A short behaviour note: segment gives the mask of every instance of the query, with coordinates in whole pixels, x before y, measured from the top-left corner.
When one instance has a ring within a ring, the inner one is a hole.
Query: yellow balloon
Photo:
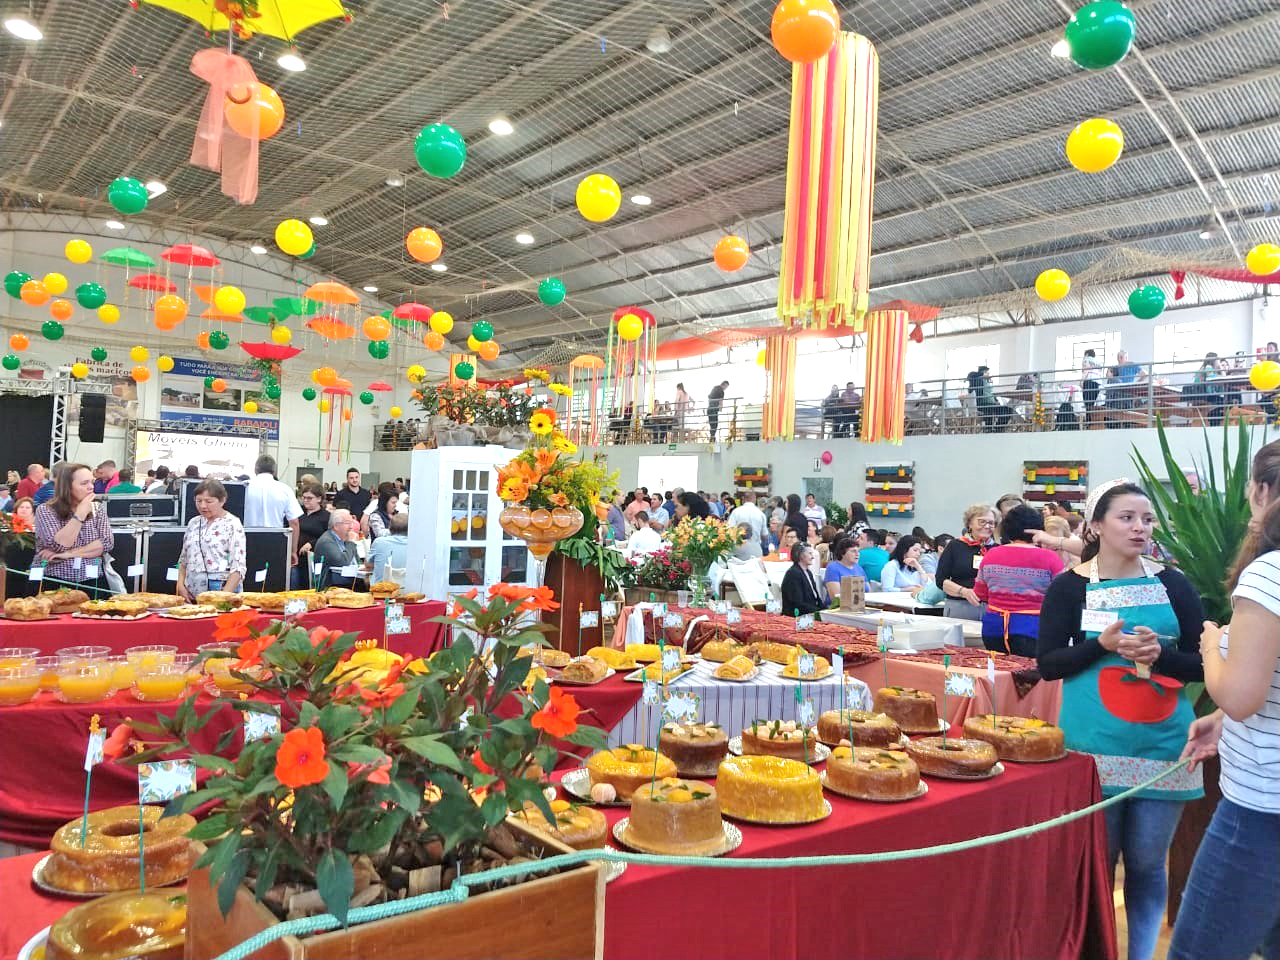
[[[1258,276],[1267,276],[1280,270],[1280,246],[1270,243],[1263,243],[1256,246],[1249,251],[1246,258],[1246,265],[1250,272]]]
[[[244,308],[246,304],[246,297],[239,288],[232,286],[222,286],[214,293],[213,303],[219,312],[229,315],[238,315]]]
[[[1048,302],[1059,301],[1069,293],[1071,284],[1070,278],[1067,273],[1059,269],[1053,268],[1044,271],[1038,276],[1035,282],[1036,292],[1041,299]]]
[[[42,282],[45,288],[50,294],[59,295],[65,292],[68,286],[68,281],[64,274],[56,272],[50,272],[44,276]]]
[[[760,349],[757,355],[756,361],[759,366],[764,367],[766,366],[767,358],[767,349]]]
[[[392,406],[389,410],[389,415],[393,418],[397,418],[401,417],[402,413],[401,407],[397,406]]]
[[[98,309],[97,313],[100,320],[105,323],[110,324],[116,323],[120,318],[120,311],[118,307],[112,304],[106,304]]]
[[[130,353],[130,358],[136,363],[143,363],[147,361],[149,357],[149,353],[148,349],[140,345],[131,348]]]
[[[75,379],[84,379],[89,374],[89,366],[83,362],[77,362],[72,365],[70,373]]]
[[[454,321],[450,313],[446,311],[437,311],[431,316],[429,323],[431,330],[442,335],[446,335],[453,329]]]
[[[292,335],[291,330],[286,326],[278,325],[272,328],[270,336],[274,344],[281,345],[287,345],[291,340]]]
[[[275,231],[275,240],[278,247],[285,253],[292,256],[299,256],[305,253],[310,249],[314,242],[312,231],[308,225],[297,219],[291,218],[283,221],[278,224]]]
[[[628,313],[619,319],[617,327],[619,337],[626,341],[633,341],[639,338],[643,332],[644,325],[642,320],[634,314]]]
[[[481,342],[477,340],[474,336],[469,334],[467,342],[469,350],[476,353],[480,348]]]
[[[416,383],[420,382],[426,375],[426,370],[421,364],[413,364],[408,367],[406,371],[406,375],[411,382]]]
[[[244,412],[250,414],[256,414],[259,409],[258,403],[252,400],[247,400],[243,405]]]
[[[327,413],[331,411],[331,402],[328,397],[324,397],[319,400],[318,405],[319,411],[322,413]]]
[[[1274,361],[1266,360],[1254,364],[1249,373],[1249,379],[1252,386],[1256,389],[1263,391],[1270,391],[1280,387],[1280,364]]]
[[[64,253],[67,259],[74,264],[81,265],[88,262],[92,257],[92,246],[84,240],[78,237],[68,241],[64,248]]]
[[[1097,173],[1106,170],[1118,160],[1123,150],[1124,138],[1120,127],[1109,119],[1093,118],[1080,123],[1068,136],[1065,149],[1067,158],[1076,169],[1088,173]]]
[[[616,215],[621,203],[621,192],[617,183],[608,175],[596,173],[585,177],[578,185],[575,196],[577,208],[584,218],[593,222],[604,222]]]
[[[174,367],[174,361],[172,357],[167,355],[161,355],[157,358],[156,365],[161,372],[170,372]]]

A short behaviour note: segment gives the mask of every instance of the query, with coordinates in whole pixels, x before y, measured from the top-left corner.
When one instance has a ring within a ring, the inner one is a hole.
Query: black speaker
[[[99,443],[103,441],[104,433],[106,399],[105,395],[95,394],[85,394],[80,397],[80,409],[78,429],[78,436],[81,441]]]

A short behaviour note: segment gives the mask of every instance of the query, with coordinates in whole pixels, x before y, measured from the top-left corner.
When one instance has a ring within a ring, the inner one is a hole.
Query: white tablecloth
[[[943,607],[943,603],[931,604],[918,603],[910,593],[902,591],[892,592],[868,592],[864,594],[865,605],[921,614],[941,613]]]
[[[981,622],[932,615],[922,616],[894,610],[870,609],[863,613],[835,610],[823,610],[819,616],[822,621],[868,630],[875,632],[880,622],[891,625],[902,624],[917,624],[927,627],[946,627],[955,635],[946,641],[956,646],[982,646],[981,633]]]

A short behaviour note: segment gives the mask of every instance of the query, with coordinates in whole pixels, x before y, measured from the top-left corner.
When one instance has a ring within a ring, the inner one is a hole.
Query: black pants
[[[1100,388],[1098,381],[1091,379],[1082,381],[1082,394],[1083,400],[1086,410],[1091,409],[1096,406]]]
[[[980,403],[978,407],[982,417],[984,432],[992,432],[994,428],[1002,431],[1006,428],[1012,416],[1012,409],[995,402],[989,403]]]
[[[713,411],[709,409],[707,415],[710,438],[714,440],[718,427],[719,413],[718,409]]]

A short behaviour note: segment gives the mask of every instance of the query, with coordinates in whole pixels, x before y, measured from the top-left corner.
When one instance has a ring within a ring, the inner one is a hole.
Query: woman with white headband
[[[1041,607],[1037,652],[1040,671],[1044,679],[1064,679],[1060,721],[1068,747],[1094,756],[1104,796],[1115,796],[1162,773],[1179,759],[1194,714],[1181,686],[1203,678],[1199,647],[1203,610],[1197,592],[1180,572],[1145,559],[1155,521],[1150,501],[1141,487],[1121,478],[1096,488],[1086,505],[1086,541],[1081,563],[1052,582]],[[1112,870],[1122,855],[1125,863],[1124,898],[1129,930],[1128,960],[1151,960],[1163,918],[1167,893],[1166,856],[1185,802],[1203,795],[1201,772],[1183,768],[1104,811]]]

